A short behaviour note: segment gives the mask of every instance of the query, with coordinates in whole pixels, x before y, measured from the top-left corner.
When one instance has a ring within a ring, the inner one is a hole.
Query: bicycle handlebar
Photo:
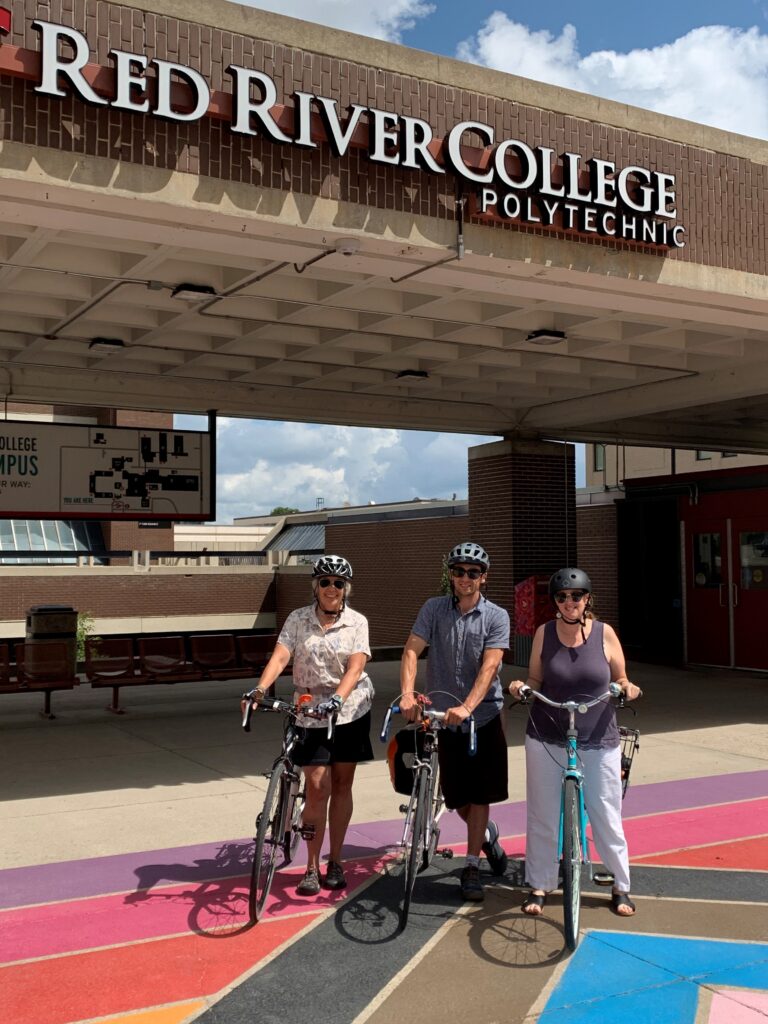
[[[275,698],[263,697],[259,699],[254,698],[255,689],[241,696],[241,707],[243,714],[242,727],[245,732],[250,732],[250,722],[253,709],[257,708],[265,712],[277,712],[292,715],[295,719],[300,713],[315,720],[328,720],[327,735],[328,739],[332,738],[336,723],[338,712],[335,712],[330,716],[323,712],[318,712],[316,706],[310,706],[308,702],[300,700],[295,703],[283,701]]]
[[[605,693],[589,701],[575,700],[560,702],[554,701],[527,685],[521,687],[519,693],[520,703],[527,703],[531,697],[538,699],[555,709],[573,711],[584,713],[589,709],[604,701],[608,698],[618,698],[620,707],[624,707],[625,700],[621,687],[617,684],[612,682]]]
[[[389,732],[389,728],[392,715],[402,713],[399,705],[390,705],[387,711],[380,734],[380,741],[386,742]],[[446,712],[429,709],[422,709],[422,722],[428,725],[430,718],[436,722],[443,724],[446,717]],[[471,756],[475,755],[477,747],[476,742],[476,725],[473,714],[466,720],[469,724],[469,752]]]

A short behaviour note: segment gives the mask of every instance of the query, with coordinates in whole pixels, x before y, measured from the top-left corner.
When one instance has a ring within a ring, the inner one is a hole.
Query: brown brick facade
[[[451,516],[447,517],[330,526],[326,528],[326,551],[342,554],[351,562],[355,571],[352,605],[369,619],[371,643],[375,645],[402,645],[408,636],[419,609],[426,599],[439,594],[443,559],[454,545],[467,537],[467,516]]]
[[[31,606],[47,604],[65,604],[98,617],[118,617],[200,615],[232,612],[247,613],[270,612],[274,610],[274,581],[270,574],[211,574],[167,575],[153,574],[98,575],[92,572],[79,574],[74,569],[69,575],[37,575],[6,577],[0,595],[0,620],[22,620]]]
[[[617,517],[615,503],[606,505],[581,507],[577,509],[578,549],[578,563],[589,575],[594,588],[596,614],[603,620],[618,628],[617,550]]]
[[[614,161],[619,165],[638,164],[676,175],[679,221],[687,227],[687,247],[670,253],[670,258],[760,274],[766,274],[766,166],[749,159],[500,98],[480,92],[410,76],[166,16],[96,0],[54,0],[46,7],[31,0],[14,0],[11,43],[37,52],[39,39],[30,22],[38,16],[73,27],[87,35],[95,63],[108,66],[108,51],[113,47],[181,63],[200,71],[213,89],[231,93],[232,81],[225,71],[230,62],[264,71],[277,83],[278,103],[290,104],[295,89],[337,98],[342,111],[352,102],[425,119],[439,139],[456,123],[475,118],[494,126],[498,138],[516,138],[535,145]],[[35,94],[31,82],[5,76],[0,83],[0,139],[139,165],[203,176],[221,182],[222,196],[230,182],[343,201],[386,211],[400,211],[444,221],[455,217],[455,184],[452,174],[443,176],[371,164],[362,148],[355,148],[339,161],[325,144],[314,151],[234,134],[225,123],[208,116],[191,124],[165,122],[152,117],[87,106],[71,94],[60,100]],[[653,252],[635,244],[590,236],[590,244]],[[566,237],[563,233],[529,225],[515,230]]]
[[[575,560],[577,548],[574,492],[575,478],[573,447],[568,445],[499,442],[485,447],[489,454],[477,457],[478,449],[471,450],[469,464],[470,531],[472,538],[486,547],[492,560],[492,598],[508,610],[514,627],[514,585],[532,575],[551,573]]]

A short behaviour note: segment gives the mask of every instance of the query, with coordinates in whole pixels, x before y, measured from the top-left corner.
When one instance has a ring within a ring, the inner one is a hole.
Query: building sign
[[[201,432],[0,421],[0,518],[39,518],[124,520],[208,520],[214,518],[211,473],[211,434]]]
[[[364,135],[371,162],[439,175],[451,172],[470,190],[469,212],[477,216],[668,248],[685,246],[685,227],[677,222],[676,176],[637,165],[619,166],[613,162],[570,152],[559,154],[544,146],[532,147],[520,139],[498,138],[493,126],[473,119],[455,124],[444,138],[436,138],[432,127],[423,119],[353,103],[342,117],[336,99],[307,92],[294,92],[291,124],[287,127],[273,78],[260,71],[230,63],[226,70],[233,82],[229,126],[233,133],[264,136],[277,143],[317,149],[316,123],[322,124],[322,137],[340,159]],[[122,50],[109,51],[113,67],[111,94],[95,86],[87,39],[78,30],[37,20],[32,23],[41,38],[41,77],[35,91],[48,96],[63,97],[72,89],[87,103],[179,122],[193,122],[208,114],[213,94],[201,73],[185,65]],[[470,137],[482,145],[468,146]]]

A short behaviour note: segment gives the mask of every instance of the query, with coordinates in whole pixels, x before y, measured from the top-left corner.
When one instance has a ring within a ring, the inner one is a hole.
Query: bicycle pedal
[[[316,833],[316,826],[313,824],[307,824],[300,826],[298,830],[301,838],[308,841],[314,838]]]
[[[436,850],[436,854],[446,859],[452,859],[454,856],[454,850],[447,848]]]
[[[593,875],[593,882],[599,886],[613,886],[615,879],[613,874],[606,872],[595,872]]]
[[[401,804],[399,807],[399,812],[405,814],[408,810],[408,806],[410,805],[405,804]]]

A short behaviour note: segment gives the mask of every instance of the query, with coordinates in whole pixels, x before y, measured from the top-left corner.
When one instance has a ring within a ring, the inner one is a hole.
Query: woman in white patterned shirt
[[[297,721],[303,730],[294,752],[294,762],[304,768],[306,795],[303,824],[315,826],[314,838],[307,840],[308,858],[306,873],[296,889],[299,895],[316,895],[322,887],[341,890],[347,883],[341,863],[341,850],[353,810],[352,787],[357,763],[373,759],[370,733],[373,686],[364,668],[370,656],[367,619],[347,605],[353,572],[350,563],[339,555],[325,555],[314,563],[312,570],[313,603],[292,612],[285,621],[273,653],[256,688],[265,693],[293,659],[293,678],[296,696],[309,693],[316,704],[325,705],[327,712],[338,711],[335,733],[328,741],[326,722],[300,716]],[[327,823],[330,847],[325,877],[321,878],[319,858]]]

